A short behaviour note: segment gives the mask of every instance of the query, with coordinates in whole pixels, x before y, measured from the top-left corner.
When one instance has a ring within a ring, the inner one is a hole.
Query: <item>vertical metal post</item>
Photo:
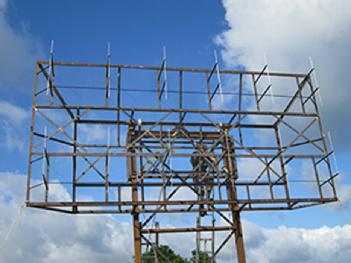
[[[159,235],[158,231],[155,235],[155,244],[158,249],[159,247]],[[160,227],[159,222],[156,221],[155,224],[155,229],[159,229]]]
[[[160,77],[162,70],[161,68],[160,70],[156,71],[157,87],[157,96],[158,104],[158,108],[161,108],[160,93],[161,95],[160,82]]]
[[[269,185],[271,199],[274,199],[274,193],[273,186],[272,182],[270,169],[267,169],[267,178]],[[268,163],[268,159],[266,157],[265,159],[265,163]]]
[[[320,197],[321,198],[323,198],[323,194],[321,185],[320,184],[320,179],[318,170],[314,156],[312,159],[314,171],[315,173],[316,181]]]
[[[105,156],[105,201],[108,202],[109,200],[109,159],[110,141],[110,130],[108,126],[107,133],[107,146]]]
[[[26,190],[26,203],[29,203],[30,199],[30,185],[31,181],[32,163],[32,159],[33,155],[32,151],[33,143],[33,139],[35,120],[35,115],[36,109],[33,107],[36,103],[36,99],[38,87],[38,71],[39,67],[37,62],[35,69],[35,75],[34,88],[32,100],[32,105],[31,122],[30,131],[29,148],[28,152],[29,156],[28,161],[28,170]]]
[[[121,143],[120,142],[121,131],[120,126],[120,116],[121,98],[121,68],[122,67],[118,66],[117,81],[117,126],[117,144],[119,147]]]
[[[227,193],[228,201],[237,201],[238,198],[235,186],[235,181],[237,177],[237,166],[234,159],[231,156],[234,151],[233,147],[232,142],[229,141],[229,137],[228,130],[224,128],[224,137],[223,150],[226,154],[224,161],[224,165],[227,171],[228,180],[227,181]],[[235,242],[237,255],[238,263],[246,263],[246,259],[245,252],[242,228],[240,216],[240,212],[238,210],[238,203],[234,203],[229,205],[232,212],[232,217],[233,225],[235,233]]]
[[[235,212],[234,214],[233,212],[234,219],[233,217],[233,222],[235,226],[235,239],[237,255],[238,263],[246,263],[246,259],[245,252],[243,237],[242,227],[241,223],[240,214],[239,212]]]
[[[135,263],[140,263],[142,262],[141,251],[141,242],[140,227],[139,218],[139,214],[135,212],[133,215],[133,224],[134,242],[134,255]]]
[[[199,261],[200,259],[200,232],[196,232],[196,245],[195,258],[195,262],[197,263],[201,262]],[[200,217],[201,217],[199,212],[199,216],[196,219],[196,227],[199,228],[201,224],[200,221],[201,220]]]
[[[208,98],[208,104],[209,110],[212,110],[211,95],[211,89],[210,87],[209,76],[207,72],[205,74],[206,83]]]
[[[45,181],[44,179],[45,185],[45,202],[48,202],[49,190],[49,180],[50,164],[49,157],[47,153],[48,152],[47,149],[47,130],[45,125],[44,136],[44,151],[43,162],[44,166],[46,163],[45,176]],[[44,174],[43,175],[44,177]]]
[[[168,88],[167,71],[167,60],[166,51],[166,47],[163,47],[163,66],[164,64],[163,70],[163,74],[164,80],[162,89],[164,90],[165,96],[166,101],[168,98]]]
[[[239,136],[240,144],[243,144],[243,139],[241,125],[241,115],[240,113],[242,109],[242,100],[243,82],[243,74],[240,74],[239,85],[239,94],[238,111],[239,111],[238,118],[238,122],[239,126],[238,128],[239,132]]]
[[[78,144],[77,140],[78,122],[80,114],[80,110],[78,108],[77,110],[77,121],[76,119],[73,123],[73,140],[74,138],[73,145],[73,152],[74,154],[72,158],[73,158],[73,164],[72,169],[73,167],[72,186],[72,198],[73,204],[76,200],[76,187],[77,169],[77,155],[76,157],[77,149],[77,144]],[[72,212],[77,212],[77,208],[76,206],[72,206]]]
[[[54,42],[55,41],[51,40],[50,52],[49,67],[49,72],[47,86],[47,96],[49,92],[50,94],[50,105],[53,105],[53,90],[52,86],[54,82],[54,75],[55,77],[54,68],[53,54],[54,50]]]
[[[48,202],[49,194],[49,178],[50,168],[50,164],[49,157],[45,157],[47,158],[46,161],[47,165],[46,166],[46,170],[45,175],[46,179],[46,183],[45,198],[45,202]]]
[[[139,157],[140,172],[141,194],[141,198],[142,202],[146,201],[145,200],[145,196],[144,181],[144,168],[143,170],[144,164],[144,158],[141,154]],[[144,148],[144,144],[142,140],[139,143],[138,147],[138,151],[141,153],[142,153]],[[142,134],[141,125],[142,123],[140,118],[138,121],[139,122],[138,129],[138,134]],[[142,207],[142,209],[145,209],[145,205],[143,204]]]
[[[301,108],[303,113],[306,113],[305,106],[303,101],[303,97],[302,90],[300,90],[299,95],[300,102],[301,104]],[[296,80],[297,86],[301,86],[300,85],[299,77],[296,77]]]
[[[274,127],[276,140],[277,144],[279,153],[280,151],[279,158],[282,176],[280,177],[283,179],[286,196],[288,207],[290,204],[290,200],[289,202],[290,197],[288,184],[287,179],[287,173],[285,165],[285,162],[283,154],[283,147],[280,133],[279,128],[277,125]]]
[[[215,263],[215,231],[213,230],[211,234],[211,262],[209,263]],[[212,212],[212,226],[214,230],[215,224],[215,219],[214,212]]]
[[[179,71],[179,109],[182,110],[183,106],[183,71]],[[181,122],[182,118],[182,114],[184,113],[180,112],[179,113],[179,122]]]
[[[255,98],[256,103],[257,111],[260,111],[260,108],[258,96],[258,92],[256,83],[257,79],[256,81],[255,76],[256,75],[252,74],[253,87]]]
[[[130,171],[129,169],[132,186],[132,193],[133,211],[132,216],[133,214],[133,223],[134,245],[134,257],[135,263],[142,263],[141,250],[141,229],[139,220],[138,197],[138,180],[137,175],[136,158],[135,154],[136,152],[135,145],[130,145],[130,144],[133,140],[135,134],[134,125],[135,124],[131,124],[128,128],[128,142],[129,146],[130,146],[129,151],[131,155],[127,158],[130,158]]]
[[[108,100],[110,96],[110,56],[111,58],[110,51],[110,43],[108,43],[107,48],[107,58],[106,71],[105,86],[106,84],[105,91],[105,105],[108,106]]]
[[[219,91],[222,104],[224,100],[223,95],[222,84],[220,76],[220,71],[218,58],[216,50],[214,50],[215,64],[217,78],[219,89]]]
[[[117,199],[119,203],[118,206],[118,210],[121,211],[121,207],[122,208],[120,204],[121,200],[122,200],[121,197],[121,186],[118,186],[117,189]]]

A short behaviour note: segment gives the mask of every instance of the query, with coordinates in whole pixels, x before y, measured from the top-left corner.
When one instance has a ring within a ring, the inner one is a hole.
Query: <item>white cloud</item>
[[[87,143],[100,142],[107,143],[108,128],[104,127],[101,125],[80,125],[79,128],[79,132],[81,132],[81,134],[79,138],[80,143]],[[110,137],[111,135],[111,130],[110,132]],[[110,139],[110,144],[111,142],[111,137]]]
[[[25,208],[20,223],[14,230],[2,249],[0,255],[0,261],[5,263],[25,261],[29,263],[34,262],[44,263],[49,262],[75,262],[75,261],[92,263],[99,262],[114,262],[118,259],[119,262],[132,262],[132,251],[131,226],[127,223],[119,222],[115,220],[110,216],[70,216],[42,211],[33,209]],[[6,172],[0,174],[0,208],[2,212],[0,219],[0,239],[1,243],[7,232],[11,223],[14,219],[20,203],[23,203],[25,186],[25,176]],[[67,194],[63,188],[51,189],[56,191],[58,195]]]
[[[259,229],[258,233],[251,236],[250,238],[255,238],[256,246],[253,248],[248,247],[248,252],[249,262],[257,263],[294,262],[304,263],[325,262],[348,262],[351,255],[351,245],[350,241],[351,235],[351,226],[345,225],[331,228],[326,226],[318,229],[289,228],[285,227],[279,227],[275,229]],[[257,241],[257,235],[260,236]]]
[[[0,261],[6,263],[19,262],[24,261],[29,263],[83,262],[93,263],[100,262],[132,262],[133,246],[131,224],[120,221],[111,216],[73,216],[25,208],[20,223],[14,230],[0,252]],[[351,226],[323,227],[315,229],[309,229],[281,227],[270,229],[263,228],[253,223],[244,221],[244,232],[248,261],[254,263],[297,262],[302,263],[329,262],[348,263],[351,255]],[[19,204],[23,202],[23,198],[25,186],[25,176],[6,172],[1,172],[0,177],[0,208],[2,212],[0,216],[0,244],[3,239],[16,215]],[[195,235],[190,235],[177,234],[161,236],[161,242],[169,244],[179,254],[190,256],[190,251],[194,245]],[[218,263],[232,262],[233,242],[230,242],[218,258]],[[63,187],[57,189],[57,195],[61,195],[66,192]],[[218,243],[224,236],[222,232],[216,239]],[[171,223],[167,223],[167,227],[171,227]]]
[[[324,103],[323,114],[326,123],[337,141],[337,148],[345,148],[351,145],[350,140],[347,139],[351,129],[349,125],[343,120],[350,115],[349,99],[351,98],[351,91],[348,86],[348,70],[351,65],[351,56],[349,49],[351,42],[351,2],[346,0],[311,0],[307,1],[301,0],[284,2],[271,0],[254,1],[232,0],[224,0],[223,4],[226,11],[225,17],[229,28],[216,37],[216,42],[223,47],[222,56],[228,66],[243,65],[249,69],[262,69],[264,62],[263,55],[267,54],[271,70],[283,71],[306,72],[309,68],[308,56],[312,56],[317,69],[317,74],[321,88]]]
[[[2,116],[7,119],[12,121],[17,124],[20,124],[24,119],[28,117],[29,113],[25,110],[21,108],[6,101],[0,101],[0,116]]]
[[[15,88],[30,91],[33,89],[28,85],[33,78],[34,74],[35,61],[42,56],[41,48],[36,39],[29,33],[26,25],[22,24],[22,28],[20,30],[16,30],[11,27],[7,20],[6,13],[8,3],[6,0],[2,0],[0,3],[0,55],[1,59],[0,68],[0,88]]]
[[[222,57],[228,66],[242,65],[251,70],[260,70],[264,64],[264,54],[267,54],[270,70],[280,71],[307,72],[309,68],[309,55],[313,58],[315,64],[323,99],[322,116],[335,141],[336,150],[349,150],[351,143],[349,139],[351,127],[347,121],[351,113],[349,102],[351,98],[351,92],[348,79],[351,57],[349,50],[351,43],[351,2],[346,0],[311,0],[307,1],[301,0],[283,2],[271,0],[254,1],[232,0],[222,0],[226,13],[225,18],[229,27],[216,37],[216,42],[223,48]],[[338,188],[341,200],[347,204],[350,199],[350,186],[344,181]],[[275,93],[279,88],[279,84],[274,86]]]
[[[2,138],[0,145],[10,151],[17,150],[22,151],[25,144],[25,137],[23,133],[29,131],[25,129],[21,129],[21,127],[25,121],[29,116],[29,112],[22,108],[6,101],[0,101],[0,135]]]

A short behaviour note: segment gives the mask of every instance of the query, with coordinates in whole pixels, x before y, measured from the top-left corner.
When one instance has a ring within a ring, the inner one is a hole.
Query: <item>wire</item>
[[[59,89],[86,90],[105,90],[105,88],[104,87],[94,86],[79,86],[61,85],[57,85],[55,86]],[[129,92],[138,92],[153,93],[157,93],[157,90],[151,89],[146,89],[134,88],[132,89],[122,88],[119,90]],[[184,94],[203,95],[207,95],[208,93],[204,91],[189,90],[185,91],[183,89],[182,93]],[[290,95],[278,94],[266,94],[264,95],[268,97],[283,98],[291,98],[294,97]],[[239,96],[239,92],[229,92],[223,91],[222,94],[226,96],[233,95]],[[177,90],[172,90],[168,89],[168,93],[177,94],[181,93]],[[257,96],[253,93],[242,93],[242,96]],[[110,89],[115,91],[118,89],[116,88],[110,88]],[[308,96],[304,96],[301,98],[308,98]],[[256,94],[259,95],[263,95],[262,93],[260,94]]]
[[[339,206],[343,212],[344,216],[346,219],[349,225],[350,224],[351,226],[351,218],[342,202],[340,201],[342,200],[338,199]]]
[[[10,227],[3,240],[0,244],[0,250],[4,248],[11,236],[14,232],[14,231],[19,224],[21,219],[24,206],[22,205],[20,205],[14,221],[12,223]]]

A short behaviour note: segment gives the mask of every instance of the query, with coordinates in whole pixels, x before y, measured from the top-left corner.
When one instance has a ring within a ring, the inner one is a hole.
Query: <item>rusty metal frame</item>
[[[293,210],[337,201],[334,178],[339,174],[334,172],[329,157],[334,153],[329,149],[324,133],[316,96],[317,89],[311,81],[312,70],[306,74],[267,72],[265,67],[260,71],[219,70],[217,60],[213,69],[177,68],[167,67],[168,73],[179,73],[179,89],[173,92],[178,94],[178,108],[162,107],[160,100],[165,87],[160,88],[160,75],[165,69],[165,56],[161,67],[111,64],[109,50],[107,64],[93,64],[64,62],[46,61],[37,61],[32,108],[32,117],[29,152],[26,206],[71,214],[132,214],[133,222],[135,262],[140,263],[142,259],[142,245],[146,244],[155,251],[155,256],[166,257],[158,250],[159,234],[185,232],[211,232],[228,231],[228,236],[216,247],[212,246],[211,261],[234,235],[238,263],[246,262],[240,214],[244,211],[279,210]],[[65,90],[59,86],[59,68],[106,68],[105,85],[101,90],[103,105],[70,104],[64,94]],[[137,107],[123,104],[121,97],[126,91],[121,80],[125,71],[148,71],[155,76],[155,107]],[[216,90],[211,94],[209,81],[214,71],[218,74],[238,77],[238,103],[227,109],[213,109],[213,96]],[[157,214],[188,213],[196,215],[204,210],[223,220],[224,225],[203,226],[199,225],[185,227],[163,228],[155,221]],[[291,94],[280,96],[288,98],[281,109],[265,109],[264,101],[272,84],[260,88],[259,81],[268,76],[284,80],[293,79],[297,85]],[[184,98],[187,93],[182,81],[185,74],[191,76],[197,74],[204,74],[204,94],[208,95],[207,108],[199,109],[184,106]],[[116,143],[80,143],[79,130],[82,125],[116,126]],[[55,159],[70,158],[72,167],[71,180],[64,182],[51,180],[51,164]],[[295,180],[289,177],[288,166],[296,160],[310,162],[314,179],[307,178]],[[273,133],[272,140],[268,146],[251,145],[247,143],[247,131],[269,131]],[[184,164],[193,156],[204,158],[210,168],[195,183],[194,178],[198,173]],[[262,169],[250,178],[244,180],[238,162],[248,159],[256,161]],[[50,191],[52,184],[61,184],[70,186],[70,200],[51,200]],[[293,183],[308,182],[316,188],[317,194],[313,196],[292,196]],[[103,200],[80,200],[79,190],[92,188],[103,189]],[[209,200],[200,195],[199,188],[206,184],[206,178],[213,180],[213,197]],[[117,159],[126,161],[124,174],[113,174],[109,168]],[[38,89],[39,77],[50,84],[50,97],[46,99],[44,93]],[[68,119],[61,125],[49,114],[53,112],[63,112]],[[45,174],[40,175],[41,181],[37,179],[36,165],[41,161],[45,162]],[[35,200],[30,193],[42,187],[45,188],[42,200]],[[184,189],[191,192],[194,198],[174,199]],[[245,91],[244,76],[252,79],[252,94]],[[282,131],[285,127],[294,135],[284,145]],[[243,104],[248,96],[254,98],[255,110]],[[44,135],[39,130],[44,121],[53,131]],[[110,75],[117,74],[117,88],[110,87]],[[267,197],[254,197],[256,191],[263,187]],[[55,144],[55,150],[46,147],[42,152],[39,148],[45,143]],[[312,127],[318,130],[317,137],[312,138],[308,133]],[[110,90],[116,91],[116,104],[110,100]],[[149,196],[152,191],[161,191],[158,200]],[[291,124],[288,119],[303,120],[304,125]],[[85,181],[90,172],[98,176],[93,180]],[[290,152],[309,145],[308,151]],[[113,113],[114,118],[105,118],[105,112]],[[130,191],[130,198],[124,198],[123,191]],[[155,235],[158,242],[152,242],[150,235]],[[178,160],[178,165],[171,164],[171,160]],[[270,117],[270,122],[259,120]],[[142,221],[140,214],[147,216]],[[103,162],[103,168],[97,166]]]

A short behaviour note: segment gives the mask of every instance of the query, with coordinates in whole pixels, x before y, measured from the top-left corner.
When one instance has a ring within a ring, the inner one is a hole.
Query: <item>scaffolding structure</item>
[[[232,253],[239,263],[246,262],[242,228],[240,216],[243,211],[293,210],[337,201],[334,179],[337,175],[330,157],[334,154],[324,133],[319,112],[317,94],[319,88],[315,86],[311,78],[313,69],[306,74],[268,72],[268,64],[258,71],[220,70],[216,57],[214,66],[209,69],[167,67],[165,50],[161,66],[145,66],[112,64],[108,47],[107,64],[55,62],[51,51],[50,61],[39,61],[36,66],[31,125],[26,206],[70,214],[131,214],[133,219],[134,257],[136,263],[142,262],[143,244],[155,251],[155,263],[158,258],[171,262],[159,249],[163,234],[196,233],[196,261],[202,251],[208,254],[209,262],[213,262],[228,243],[233,241],[237,250]],[[189,225],[178,226],[175,219],[173,227],[167,227],[175,214],[186,216]],[[79,82],[96,80],[89,70],[96,70],[96,79],[106,83],[101,86],[87,86]],[[191,165],[190,158],[198,158],[203,164]],[[206,225],[200,221],[211,216],[211,225]],[[59,187],[64,189],[70,194],[59,195]],[[137,88],[142,82],[147,84],[145,89]],[[207,249],[201,247],[201,242],[209,243]],[[130,93],[140,97],[136,99],[129,97]],[[209,231],[210,237],[200,236]],[[276,95],[271,92],[274,84]]]

